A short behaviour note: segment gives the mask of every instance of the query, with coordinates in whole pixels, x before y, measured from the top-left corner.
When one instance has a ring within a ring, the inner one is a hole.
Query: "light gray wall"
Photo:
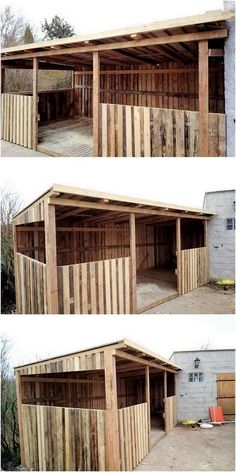
[[[229,34],[225,42],[224,53],[224,64],[225,86],[225,111],[226,115],[227,135],[227,156],[231,157],[235,157],[235,23],[234,19],[233,19],[226,22],[228,28]],[[224,9],[235,9],[235,1],[224,1]]]
[[[177,376],[176,388],[177,398],[177,420],[180,422],[186,419],[194,419],[196,420],[209,418],[209,406],[217,406],[217,396],[216,373],[233,373],[235,370],[235,354],[234,350],[221,350],[219,351],[205,351],[183,352],[178,352],[173,354],[170,359],[183,369]],[[188,381],[188,374],[191,372],[203,372],[204,376],[204,380],[202,383],[194,382],[192,383]],[[197,356],[200,360],[200,364],[198,369],[194,369],[194,360]]]
[[[235,192],[233,191],[214,192],[205,194],[204,207],[205,209],[214,211],[218,214],[211,218],[208,224],[208,238],[209,252],[210,274],[210,279],[213,280],[225,278],[235,279],[235,230],[226,230],[226,218],[233,218],[235,215],[234,203],[235,199]]]

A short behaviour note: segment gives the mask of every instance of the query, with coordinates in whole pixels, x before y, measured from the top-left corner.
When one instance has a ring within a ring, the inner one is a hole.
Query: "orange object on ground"
[[[211,421],[214,422],[223,422],[224,420],[223,411],[221,406],[212,406],[214,407],[209,407],[210,417]]]

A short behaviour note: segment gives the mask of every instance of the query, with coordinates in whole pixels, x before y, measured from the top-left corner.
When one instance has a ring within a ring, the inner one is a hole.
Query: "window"
[[[226,229],[229,230],[235,230],[235,218],[226,218]]]
[[[191,372],[193,373],[189,373],[189,382],[203,382],[204,377],[202,372]]]

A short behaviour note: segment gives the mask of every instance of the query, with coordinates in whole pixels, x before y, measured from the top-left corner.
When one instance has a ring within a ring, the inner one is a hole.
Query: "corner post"
[[[199,46],[199,60],[198,58],[199,64],[199,121],[199,156],[203,157],[207,157],[209,154],[209,97],[209,68],[208,45],[208,40],[202,40],[198,42]]]
[[[100,61],[99,52],[94,51],[96,52],[93,52],[93,156],[98,158],[99,154],[99,113],[100,91]]]
[[[204,247],[208,247],[208,222],[205,218],[204,223]]]
[[[56,226],[55,209],[55,205],[50,204],[47,200],[44,203],[45,235],[45,245],[46,267],[47,291],[47,308],[48,314],[58,314],[58,294],[57,271],[57,258],[56,235]]]
[[[16,311],[17,313],[21,313],[20,305],[19,290],[18,268],[17,253],[18,246],[17,237],[17,225],[13,223],[12,226],[13,247],[14,257],[14,269],[15,285],[15,289],[16,307]]]
[[[117,391],[116,370],[116,359],[114,354],[112,350],[108,350],[104,352],[104,363],[105,385],[106,413],[105,429],[106,445],[106,449],[105,453],[106,459],[106,470],[111,471],[119,471],[120,469],[119,433],[118,416]]]
[[[176,220],[176,249],[177,269],[177,289],[178,295],[181,295],[181,220],[182,219],[178,218]]]
[[[21,465],[25,467],[29,464],[25,464],[25,454],[24,441],[23,428],[22,407],[22,388],[20,376],[19,372],[16,372],[16,387],[17,407],[18,416],[19,432],[20,453],[20,454]]]
[[[38,140],[38,60],[37,58],[33,58],[33,138],[32,136],[33,148],[35,150],[37,150]]]
[[[151,421],[150,402],[150,377],[149,366],[145,366],[145,400],[147,404],[148,423],[148,448],[150,451],[151,445],[151,438],[150,434],[151,426]]]
[[[135,214],[131,213],[129,218],[130,226],[130,261],[131,265],[130,270],[130,309],[131,313],[136,313],[137,303],[137,289],[136,284],[137,286],[136,265],[136,237],[135,218]]]
[[[167,404],[167,371],[164,371],[163,378],[164,385],[162,386],[164,387],[163,390],[164,410],[165,428],[165,433],[169,432],[168,431],[167,420],[168,413]]]

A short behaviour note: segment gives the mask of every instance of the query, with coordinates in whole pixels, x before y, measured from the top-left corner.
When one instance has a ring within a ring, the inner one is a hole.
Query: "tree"
[[[25,26],[25,22],[23,17],[16,15],[10,6],[6,6],[1,12],[1,47],[5,48],[6,47],[13,46],[21,43],[24,31]]]
[[[15,300],[14,268],[13,240],[12,233],[12,220],[13,218],[19,210],[20,206],[20,200],[17,194],[4,189],[1,193],[1,290],[2,312],[6,312],[10,311],[14,308]]]
[[[11,343],[7,338],[1,337],[0,341],[1,343],[1,457],[3,470],[14,470],[12,466],[19,465],[19,434],[17,416],[17,406],[15,382],[10,372],[9,359],[9,352],[11,348]]]
[[[42,22],[41,26],[42,32],[45,33],[44,39],[54,39],[61,38],[70,37],[74,35],[74,28],[65,20],[57,15],[56,15],[52,18],[51,22],[48,22],[45,17],[43,24]]]
[[[29,44],[34,42],[34,36],[33,31],[30,25],[28,23],[25,27],[23,38],[23,44]]]

